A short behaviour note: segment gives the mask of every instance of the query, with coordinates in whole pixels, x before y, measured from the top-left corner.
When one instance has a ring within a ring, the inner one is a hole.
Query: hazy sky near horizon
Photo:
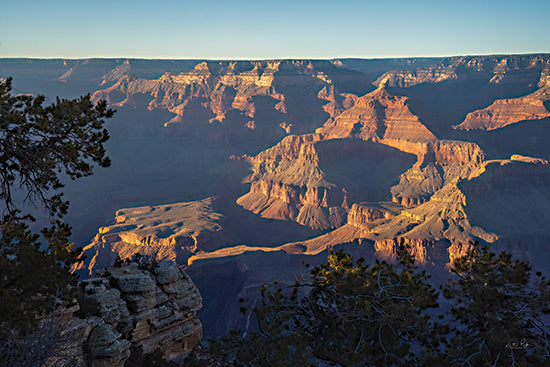
[[[69,0],[30,1],[26,0],[0,0],[0,57],[80,58],[99,57],[211,59],[331,58],[356,57],[370,58],[385,57],[470,55],[550,52],[550,31],[549,27],[550,1],[544,0],[511,1],[507,0],[418,1],[410,0],[355,0],[349,1],[305,0],[254,1],[248,0],[160,0],[156,1],[102,0],[89,1]]]

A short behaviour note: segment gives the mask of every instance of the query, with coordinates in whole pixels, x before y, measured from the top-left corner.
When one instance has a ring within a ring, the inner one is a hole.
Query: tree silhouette
[[[447,364],[459,366],[535,366],[550,365],[550,336],[547,329],[542,322],[542,315],[550,311],[550,301],[549,282],[539,273],[532,280],[530,264],[526,261],[513,260],[511,254],[504,252],[495,255],[487,246],[481,247],[477,244],[466,255],[456,260],[450,272],[456,275],[444,289],[444,296],[455,301],[451,311],[455,328],[449,340]]]
[[[52,306],[56,307],[71,301],[73,293],[70,286],[76,284],[76,279],[68,271],[71,264],[78,260],[80,253],[69,240],[72,228],[61,220],[67,212],[69,202],[62,199],[63,175],[73,180],[93,174],[94,163],[105,168],[111,164],[103,146],[109,137],[104,125],[105,119],[113,116],[114,111],[106,108],[106,102],[92,103],[89,95],[72,100],[60,99],[48,106],[44,106],[45,96],[11,95],[12,79],[0,80],[0,225],[1,230],[0,249],[0,324],[18,327],[25,332],[35,325],[37,316],[48,313]],[[23,206],[29,204],[46,209],[50,218],[51,226],[42,230],[43,239],[30,231],[28,224],[34,219],[29,213],[22,213]]]
[[[324,361],[342,366],[371,366],[412,365],[419,364],[423,355],[436,352],[446,329],[433,322],[422,312],[429,308],[437,307],[437,292],[427,281],[428,275],[415,267],[413,257],[402,246],[398,251],[398,265],[378,261],[372,266],[366,265],[362,258],[357,261],[342,251],[330,251],[326,263],[313,268],[308,279],[299,279],[289,293],[280,287],[274,290],[267,286],[262,289],[263,305],[255,310],[260,329],[260,333],[244,334],[236,332],[211,343],[208,353],[214,362],[210,361],[211,365],[224,365],[231,364],[247,366],[305,366]],[[417,352],[412,354],[413,345]]]

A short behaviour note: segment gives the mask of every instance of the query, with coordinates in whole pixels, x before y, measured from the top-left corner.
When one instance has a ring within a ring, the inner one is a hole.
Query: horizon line
[[[309,60],[314,61],[319,60],[339,60],[352,59],[373,60],[396,59],[411,59],[415,58],[428,59],[435,59],[461,57],[480,57],[503,56],[518,56],[541,55],[550,55],[550,52],[503,53],[471,54],[438,55],[422,56],[417,55],[413,56],[375,56],[371,57],[357,56],[329,57],[325,58],[319,57],[306,58],[302,57],[254,58],[238,58],[240,57],[226,58],[194,57],[184,58],[145,57],[127,56],[101,56],[79,57],[65,57],[57,56],[49,57],[27,56],[0,56],[0,59],[22,59],[45,60],[115,60],[119,59],[134,60],[161,61],[270,61],[293,60]]]

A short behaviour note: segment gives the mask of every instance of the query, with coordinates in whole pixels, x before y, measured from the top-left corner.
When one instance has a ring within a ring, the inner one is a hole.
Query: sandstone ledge
[[[91,329],[83,346],[88,366],[123,366],[130,355],[130,350],[139,351],[144,354],[150,354],[158,350],[166,360],[179,363],[187,357],[193,348],[199,344],[202,337],[202,327],[196,313],[202,306],[202,299],[192,280],[172,261],[162,261],[147,267],[134,263],[126,264],[103,271],[98,276],[80,282],[82,291],[79,301],[81,308],[81,316],[97,320],[96,326]]]

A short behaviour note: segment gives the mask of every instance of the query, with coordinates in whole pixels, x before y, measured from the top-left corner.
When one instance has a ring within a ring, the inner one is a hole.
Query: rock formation
[[[549,60],[548,55],[514,55],[510,56],[463,56],[447,58],[436,62],[430,65],[413,69],[394,70],[386,72],[375,80],[374,85],[386,84],[391,87],[406,88],[421,84],[431,84],[454,81],[462,81],[471,82],[477,80],[482,80],[486,83],[497,84],[502,83],[511,84],[536,78],[546,66]]]
[[[334,229],[345,222],[349,206],[355,201],[389,199],[389,188],[397,179],[400,173],[412,164],[414,160],[412,156],[381,144],[355,139],[334,139],[324,140],[320,133],[301,136],[288,136],[281,143],[251,159],[253,173],[248,179],[251,183],[250,192],[239,198],[237,203],[247,209],[268,218],[292,220],[318,230]]]
[[[155,80],[135,78],[130,74],[125,74],[109,88],[95,92],[92,97],[94,101],[104,99],[114,106],[130,105],[146,101],[149,109],[166,109],[177,115],[167,123],[176,123],[188,119],[197,119],[196,115],[199,110],[208,118],[209,122],[223,122],[231,115],[239,116],[245,126],[252,129],[256,127],[256,112],[259,105],[263,112],[278,113],[281,120],[287,120],[288,104],[296,104],[293,100],[306,98],[309,93],[317,94],[323,88],[334,88],[334,82],[345,88],[353,78],[363,80],[364,86],[368,88],[369,83],[364,76],[359,73],[348,70],[338,73],[336,67],[328,62],[294,61],[269,61],[243,62],[202,62],[197,64],[192,71],[177,74],[167,73]],[[285,129],[288,133],[290,124],[294,133],[302,133],[309,128],[300,125],[299,121],[285,122]],[[106,77],[108,81],[120,71],[116,70]],[[307,94],[301,93],[304,88],[308,90]],[[335,74],[335,80],[331,79],[331,74]],[[124,69],[124,65],[118,67]]]
[[[41,330],[54,336],[59,353],[48,361],[45,366],[73,367],[77,366],[100,367],[123,367],[127,361],[141,361],[149,356],[180,364],[200,342],[202,335],[202,325],[195,313],[202,308],[202,299],[196,286],[186,273],[172,261],[161,261],[152,264],[131,262],[119,264],[113,268],[100,270],[92,277],[80,282],[80,290],[77,302],[73,307],[59,311],[51,319],[45,320]]]
[[[452,65],[433,65],[421,69],[413,70],[396,71],[388,72],[379,77],[373,84],[377,85],[387,84],[391,87],[396,87],[405,88],[424,83],[437,83],[449,80],[456,80],[457,78],[456,68]]]
[[[523,121],[550,118],[550,112],[547,107],[547,104],[550,99],[550,85],[545,85],[529,95],[523,97],[508,99],[499,99],[489,106],[485,108],[469,113],[461,124],[454,126],[455,129],[472,130],[494,130]]]
[[[287,137],[275,146],[250,159],[253,173],[248,179],[251,184],[250,192],[237,200],[238,204],[267,218],[294,220],[301,224],[320,230],[335,228],[344,223],[350,205],[359,200],[381,200],[388,199],[389,188],[397,178],[412,162],[395,150],[383,148],[380,144],[361,142],[352,139],[378,142],[392,146],[406,147],[404,151],[415,152],[417,144],[424,145],[437,139],[408,108],[408,98],[392,96],[383,86],[359,98],[352,98],[341,105],[355,103],[334,118],[330,118],[315,134]],[[330,100],[334,95],[327,92],[323,96]],[[335,113],[338,109],[334,103],[330,112]],[[349,166],[347,171],[336,168]],[[366,176],[360,177],[360,172]]]
[[[389,258],[395,255],[396,246],[402,243],[410,245],[417,262],[441,266],[465,254],[473,240],[488,243],[512,239],[516,236],[538,236],[537,238],[550,238],[550,232],[545,224],[550,220],[547,208],[550,204],[550,191],[547,186],[550,181],[550,166],[547,160],[515,155],[509,159],[484,161],[469,167],[461,174],[449,173],[449,178],[426,202],[410,207],[401,206],[395,203],[358,203],[351,206],[344,225],[319,237],[263,250],[268,251],[282,250],[290,254],[317,254],[331,247],[356,240],[364,241],[362,246],[372,246],[378,257]],[[237,249],[227,249],[196,255],[191,260],[211,259],[249,251],[258,251],[263,249],[242,246]]]
[[[195,313],[202,307],[201,296],[190,278],[173,262],[161,261],[148,270],[142,269],[135,263],[128,264],[113,268],[81,282],[82,294],[79,300],[81,317],[89,317],[95,324],[89,333],[83,347],[87,364],[91,366],[123,366],[132,351],[146,355],[159,351],[164,359],[178,363],[183,361],[195,346],[199,344],[202,337],[202,326]]]
[[[366,140],[393,140],[397,139],[411,141],[429,141],[438,139],[420,122],[418,117],[411,112],[408,98],[392,95],[387,89],[385,84],[381,84],[376,90],[356,99],[352,107],[348,108],[335,118],[328,121],[317,132],[325,135],[329,138],[357,137]]]
[[[73,270],[83,274],[91,274],[94,269],[109,267],[113,265],[117,256],[122,259],[131,258],[134,254],[139,253],[152,261],[171,260],[185,265],[188,257],[200,250],[214,250],[222,246],[225,241],[230,240],[225,236],[221,223],[223,216],[212,209],[214,198],[207,198],[199,201],[178,203],[163,205],[120,209],[116,213],[113,225],[101,227],[92,242],[83,249],[86,260]]]
[[[429,200],[431,196],[446,184],[458,179],[468,178],[472,173],[477,171],[485,160],[485,153],[476,143],[457,141],[441,140],[434,142],[415,145],[418,160],[412,167],[401,175],[399,183],[391,188],[392,200],[404,206],[410,207],[418,205]]]
[[[550,168],[545,160],[536,159],[520,156],[514,156],[507,160],[485,161],[466,178],[456,178],[441,188],[424,204],[411,208],[404,208],[398,215],[376,220],[358,220],[364,218],[350,212],[349,224],[361,228],[364,238],[374,240],[376,251],[387,257],[398,242],[403,241],[412,245],[417,255],[417,260],[424,262],[435,262],[434,259],[452,261],[468,249],[464,245],[476,240],[485,243],[493,243],[499,239],[519,234],[535,233],[545,237],[550,234],[543,223],[550,219],[547,212],[544,208],[549,204],[550,192],[547,187],[550,177]],[[514,213],[524,213],[520,219]],[[442,247],[447,254],[442,258]]]
[[[238,199],[238,204],[249,210],[268,218],[294,220],[301,224],[320,230],[335,228],[343,224],[351,204],[365,200],[391,200],[405,206],[415,206],[429,200],[432,195],[447,183],[460,178],[467,178],[485,160],[485,155],[478,145],[467,142],[439,140],[430,132],[410,110],[408,98],[392,95],[383,84],[376,90],[356,99],[353,106],[328,121],[313,134],[298,136],[288,136],[275,146],[250,159],[253,172],[247,180],[251,185],[249,193]],[[416,163],[405,158],[397,159],[400,151],[416,155]],[[348,171],[340,170],[335,174],[334,167],[344,167],[354,165]],[[359,143],[349,138],[381,143]],[[387,145],[396,149],[383,149],[381,144]]]

